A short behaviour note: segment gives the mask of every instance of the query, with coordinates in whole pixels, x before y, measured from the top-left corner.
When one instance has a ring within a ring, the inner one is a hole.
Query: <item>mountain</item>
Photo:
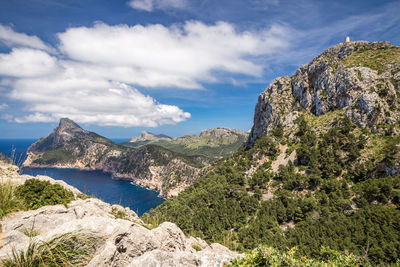
[[[186,187],[191,184],[203,173],[204,161],[201,157],[196,156],[190,157],[169,150],[159,146],[151,145],[144,146],[134,149],[116,144],[110,140],[97,134],[83,129],[70,119],[64,118],[61,119],[58,127],[48,136],[40,139],[29,147],[26,160],[23,166],[38,167],[75,168],[91,170],[101,170],[112,174],[114,178],[131,180],[135,184],[159,191],[161,196],[166,197],[170,197],[176,195]]]
[[[318,117],[336,110],[347,117],[360,128],[365,128],[373,132],[384,132],[388,125],[396,124],[400,118],[399,105],[400,67],[399,48],[387,42],[378,42],[372,43],[364,41],[357,41],[337,45],[328,49],[310,63],[300,67],[292,77],[285,76],[275,79],[269,87],[260,95],[256,107],[253,126],[248,145],[251,146],[260,135],[278,128],[290,129],[301,112],[305,110]]]
[[[168,140],[172,140],[172,138],[168,136],[163,134],[159,134],[157,135],[150,132],[144,131],[142,131],[140,137],[135,137],[133,138],[128,142],[132,143],[140,141],[151,141]]]
[[[133,147],[138,147],[149,144],[152,144],[160,146],[175,152],[190,156],[201,156],[206,158],[210,161],[212,161],[231,155],[243,145],[247,141],[248,133],[238,130],[231,129],[224,127],[219,128],[214,128],[201,131],[200,135],[185,135],[181,137],[172,139],[164,135],[158,135],[150,134],[146,132],[142,132],[142,136],[138,138],[133,138],[128,142],[123,143],[122,145]]]
[[[210,242],[217,241],[233,249],[243,250],[256,248],[260,244],[273,247],[286,253],[288,248],[296,247],[300,255],[317,258],[325,258],[327,248],[354,253],[373,265],[395,263],[400,257],[400,125],[400,48],[385,42],[373,42],[360,41],[339,44],[327,49],[308,64],[301,66],[291,77],[286,76],[275,79],[260,95],[255,109],[254,122],[246,147],[221,162],[173,199],[168,200],[141,218],[146,221],[174,221],[184,232],[196,235]]]

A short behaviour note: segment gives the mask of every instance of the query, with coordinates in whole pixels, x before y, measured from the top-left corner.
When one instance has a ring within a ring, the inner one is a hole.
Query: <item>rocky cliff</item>
[[[291,77],[286,76],[275,79],[259,97],[255,108],[254,123],[246,149],[240,151],[233,156],[216,164],[214,169],[204,175],[194,184],[177,197],[166,201],[142,218],[155,217],[174,222],[186,233],[199,232],[205,240],[224,243],[232,248],[253,249],[262,244],[275,247],[283,253],[294,247],[308,257],[324,258],[327,254],[326,248],[353,253],[365,261],[364,266],[387,265],[394,264],[400,257],[400,148],[400,48],[385,42],[348,42],[329,48],[306,65],[300,67]],[[191,218],[209,218],[204,220],[191,220]]]
[[[55,264],[59,266],[66,257],[70,264],[82,266],[222,266],[224,262],[228,262],[238,254],[218,244],[209,245],[204,241],[198,238],[186,237],[180,229],[173,223],[165,222],[151,230],[147,229],[143,223],[132,210],[118,205],[111,205],[94,198],[77,198],[82,194],[76,189],[64,183],[45,176],[32,177],[27,175],[19,175],[17,167],[0,161],[0,173],[1,183],[8,182],[15,184],[22,184],[29,179],[37,179],[59,184],[74,193],[76,199],[66,205],[45,206],[35,210],[23,211],[10,214],[1,220],[0,261],[12,257],[13,251],[19,255],[23,251],[27,253],[34,252],[30,257],[31,262],[36,258],[45,258],[45,264]],[[61,258],[52,258],[50,254],[61,254]],[[61,253],[70,253],[76,256],[65,255]],[[57,260],[58,262],[52,262],[48,260]]]
[[[294,121],[302,111],[307,110],[318,117],[334,110],[341,110],[345,115],[361,128],[367,128],[373,132],[382,131],[382,126],[396,123],[400,117],[400,47],[393,46],[388,42],[378,42],[356,41],[339,44],[328,49],[314,59],[308,64],[301,66],[291,77],[285,76],[275,79],[259,97],[255,110],[254,123],[247,146],[251,147],[260,135],[267,134],[272,130],[278,128],[290,129],[294,127]]]
[[[23,166],[38,167],[75,168],[93,170],[101,170],[112,174],[114,178],[131,180],[136,184],[159,191],[161,196],[166,197],[170,197],[176,195],[186,187],[191,184],[200,176],[203,171],[201,161],[197,160],[197,157],[187,157],[158,146],[150,145],[145,146],[134,149],[116,144],[110,140],[95,133],[84,130],[74,122],[66,118],[60,120],[59,126],[48,136],[39,140],[30,146],[27,152],[28,156]]]

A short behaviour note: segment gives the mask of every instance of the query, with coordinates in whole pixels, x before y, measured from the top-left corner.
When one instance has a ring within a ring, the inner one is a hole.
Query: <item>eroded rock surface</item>
[[[251,147],[260,135],[278,127],[291,128],[299,113],[305,110],[317,116],[323,115],[333,110],[343,110],[344,114],[360,127],[369,129],[374,132],[379,130],[378,125],[396,123],[400,118],[399,108],[400,104],[400,48],[392,45],[388,42],[377,42],[358,41],[354,42],[341,43],[326,50],[320,55],[315,58],[308,64],[301,66],[291,77],[285,76],[275,79],[259,97],[255,110],[254,123],[247,146]]]
[[[239,255],[218,244],[209,245],[204,241],[198,238],[188,237],[173,223],[165,222],[151,230],[147,229],[136,213],[119,205],[111,205],[95,198],[83,199],[77,198],[66,206],[62,205],[45,206],[35,210],[18,212],[10,214],[0,221],[4,235],[4,247],[0,248],[0,259],[11,255],[12,249],[21,250],[26,250],[31,242],[40,243],[47,242],[69,233],[83,234],[97,237],[104,241],[98,243],[95,254],[87,266],[222,266],[224,262],[228,262]],[[1,163],[1,180],[20,184],[27,179],[34,179],[34,177],[18,174],[18,168],[10,168],[14,165]],[[64,183],[59,183],[67,189],[74,189],[75,196],[79,194],[78,190]],[[48,177],[40,176],[39,179],[56,183],[60,182]],[[35,230],[36,236],[29,237],[25,232]]]

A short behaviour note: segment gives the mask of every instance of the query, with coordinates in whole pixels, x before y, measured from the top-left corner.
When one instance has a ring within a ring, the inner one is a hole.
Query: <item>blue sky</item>
[[[10,1],[0,0],[0,138],[36,138],[47,135],[57,126],[60,117],[70,117],[85,128],[111,138],[128,138],[139,135],[142,130],[177,136],[213,127],[225,126],[248,131],[252,127],[254,109],[258,96],[275,77],[292,74],[297,67],[308,62],[325,49],[342,41],[348,34],[352,40],[387,41],[400,46],[400,1],[368,0],[327,1],[303,0],[292,1],[278,0],[213,0],[16,0]]]

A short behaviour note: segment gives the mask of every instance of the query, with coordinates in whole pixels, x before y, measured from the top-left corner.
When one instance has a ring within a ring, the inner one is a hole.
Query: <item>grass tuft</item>
[[[100,237],[87,233],[76,232],[62,235],[50,241],[41,244],[33,242],[29,244],[27,251],[17,251],[14,248],[10,257],[1,261],[1,265],[5,267],[11,267],[44,266],[50,267],[63,266],[84,266],[91,260],[97,248],[103,243],[104,239]]]
[[[16,186],[9,180],[5,181],[1,181],[0,184],[0,219],[4,217],[7,214],[11,212],[19,210],[23,208],[23,203],[21,199],[17,197],[16,190]]]

